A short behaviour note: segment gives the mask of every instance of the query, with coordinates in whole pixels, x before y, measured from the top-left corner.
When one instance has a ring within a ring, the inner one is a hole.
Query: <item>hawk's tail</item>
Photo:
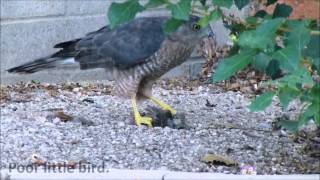
[[[62,49],[55,53],[49,56],[41,58],[35,60],[7,70],[10,73],[32,73],[46,69],[48,69],[76,63],[74,57],[76,53],[75,49],[75,45],[79,40],[80,39],[76,39],[74,40],[61,43],[60,43],[54,46],[56,48],[62,48]]]
[[[32,73],[43,70],[57,67],[69,64],[74,64],[75,62],[73,57],[66,58],[54,57],[50,57],[50,56],[48,57],[40,58],[35,60],[31,62],[26,63],[16,67],[11,68],[7,70],[10,73],[19,73],[23,74]]]

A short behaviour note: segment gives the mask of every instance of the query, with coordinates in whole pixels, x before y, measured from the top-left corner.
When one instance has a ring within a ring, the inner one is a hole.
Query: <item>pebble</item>
[[[90,126],[94,125],[94,122],[83,117],[78,116],[74,118],[73,121],[75,122],[79,122],[83,125],[86,126]]]
[[[80,90],[80,88],[76,87],[78,88],[73,88],[72,91],[75,92],[79,92]]]
[[[36,149],[38,155],[46,158],[48,162],[71,160],[78,162],[84,160],[93,164],[101,164],[102,160],[106,161],[109,168],[144,169],[155,169],[181,171],[210,172],[218,172],[240,174],[240,169],[231,167],[206,164],[201,161],[201,157],[208,152],[215,154],[227,156],[236,161],[246,164],[255,164],[258,174],[291,173],[319,172],[314,162],[319,162],[314,158],[307,156],[301,157],[301,149],[305,145],[289,141],[282,143],[281,139],[286,139],[290,137],[279,138],[279,133],[273,134],[269,132],[271,123],[270,119],[283,114],[281,107],[275,106],[276,102],[264,112],[251,113],[246,109],[251,100],[244,94],[233,92],[210,91],[204,85],[196,89],[192,96],[189,90],[165,90],[156,85],[154,89],[154,96],[158,97],[185,115],[185,121],[188,128],[180,130],[168,128],[150,128],[142,126],[138,127],[132,124],[131,102],[114,96],[99,92],[89,97],[80,86],[72,89],[73,93],[62,88],[57,91],[58,95],[52,97],[44,91],[37,91],[32,94],[31,100],[40,98],[39,101],[22,102],[18,103],[12,102],[6,102],[1,105],[1,129],[0,137],[5,143],[1,145],[0,156],[6,158],[1,158],[0,167],[8,167],[9,163],[16,163],[24,165],[30,164],[29,158]],[[62,124],[59,118],[49,118],[52,113],[46,109],[60,108],[69,114],[76,115],[74,120]],[[286,162],[282,163],[279,152],[286,152],[288,157]],[[206,100],[217,105],[213,108],[204,108]],[[151,102],[147,102],[140,105],[138,110],[142,111]],[[256,150],[246,150],[242,148],[245,143]],[[295,167],[295,163],[305,168],[305,170]],[[90,99],[85,104],[81,101],[86,98]],[[266,131],[259,131],[255,129],[261,129]],[[72,144],[73,140],[79,140]],[[289,113],[297,113],[293,111]]]

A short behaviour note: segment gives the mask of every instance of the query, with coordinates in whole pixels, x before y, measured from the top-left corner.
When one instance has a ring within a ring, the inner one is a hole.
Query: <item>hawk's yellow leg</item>
[[[136,96],[133,96],[132,99],[132,105],[134,113],[135,123],[139,126],[141,126],[143,124],[147,125],[148,127],[152,127],[152,120],[153,122],[152,118],[148,117],[142,117],[140,113],[139,112],[136,99]]]
[[[154,97],[151,96],[147,98],[151,99],[154,103],[155,103],[159,105],[161,107],[162,107],[163,110],[168,110],[170,111],[172,115],[176,115],[177,111],[174,109],[169,105],[163,102],[158,99],[157,99]]]

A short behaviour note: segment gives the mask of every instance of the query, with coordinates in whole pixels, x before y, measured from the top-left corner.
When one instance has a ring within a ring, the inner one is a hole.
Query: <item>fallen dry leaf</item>
[[[46,163],[43,159],[43,157],[42,159],[39,155],[35,154],[32,154],[31,157],[31,163],[36,165],[39,166],[44,165]]]
[[[10,95],[9,91],[10,92],[8,88],[6,87],[2,87],[1,85],[0,90],[0,104],[8,101],[11,99]]]
[[[201,160],[206,163],[210,164],[214,164],[218,165],[223,164],[227,166],[234,166],[238,165],[238,162],[237,162],[230,158],[226,156],[211,154],[206,154]]]
[[[64,113],[63,111],[58,111],[57,113],[56,111],[56,115],[55,113],[56,117],[60,118],[62,122],[65,122],[73,120],[73,117]]]
[[[233,76],[227,80],[216,84],[221,87],[225,90],[232,91],[240,91],[240,92],[252,94],[252,93],[257,94],[261,93],[264,90],[270,87],[259,87],[260,83],[268,80],[269,78],[263,73],[256,71],[251,67],[249,67],[237,73]],[[198,51],[202,56],[206,58],[206,62],[203,67],[201,76],[200,81],[204,82],[205,81],[209,81],[214,73],[220,62],[224,60],[225,57],[227,57],[230,51],[231,47],[229,46],[220,47],[217,43],[215,38],[210,37],[203,40]]]

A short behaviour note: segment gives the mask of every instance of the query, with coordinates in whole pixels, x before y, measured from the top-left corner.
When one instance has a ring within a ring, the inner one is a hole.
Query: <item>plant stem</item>
[[[320,31],[316,30],[312,30],[310,33],[311,35],[320,36]]]
[[[316,36],[320,36],[320,31],[316,30],[312,30],[311,29],[310,34]],[[279,30],[283,32],[291,32],[291,30],[287,28],[284,28],[280,27]]]

